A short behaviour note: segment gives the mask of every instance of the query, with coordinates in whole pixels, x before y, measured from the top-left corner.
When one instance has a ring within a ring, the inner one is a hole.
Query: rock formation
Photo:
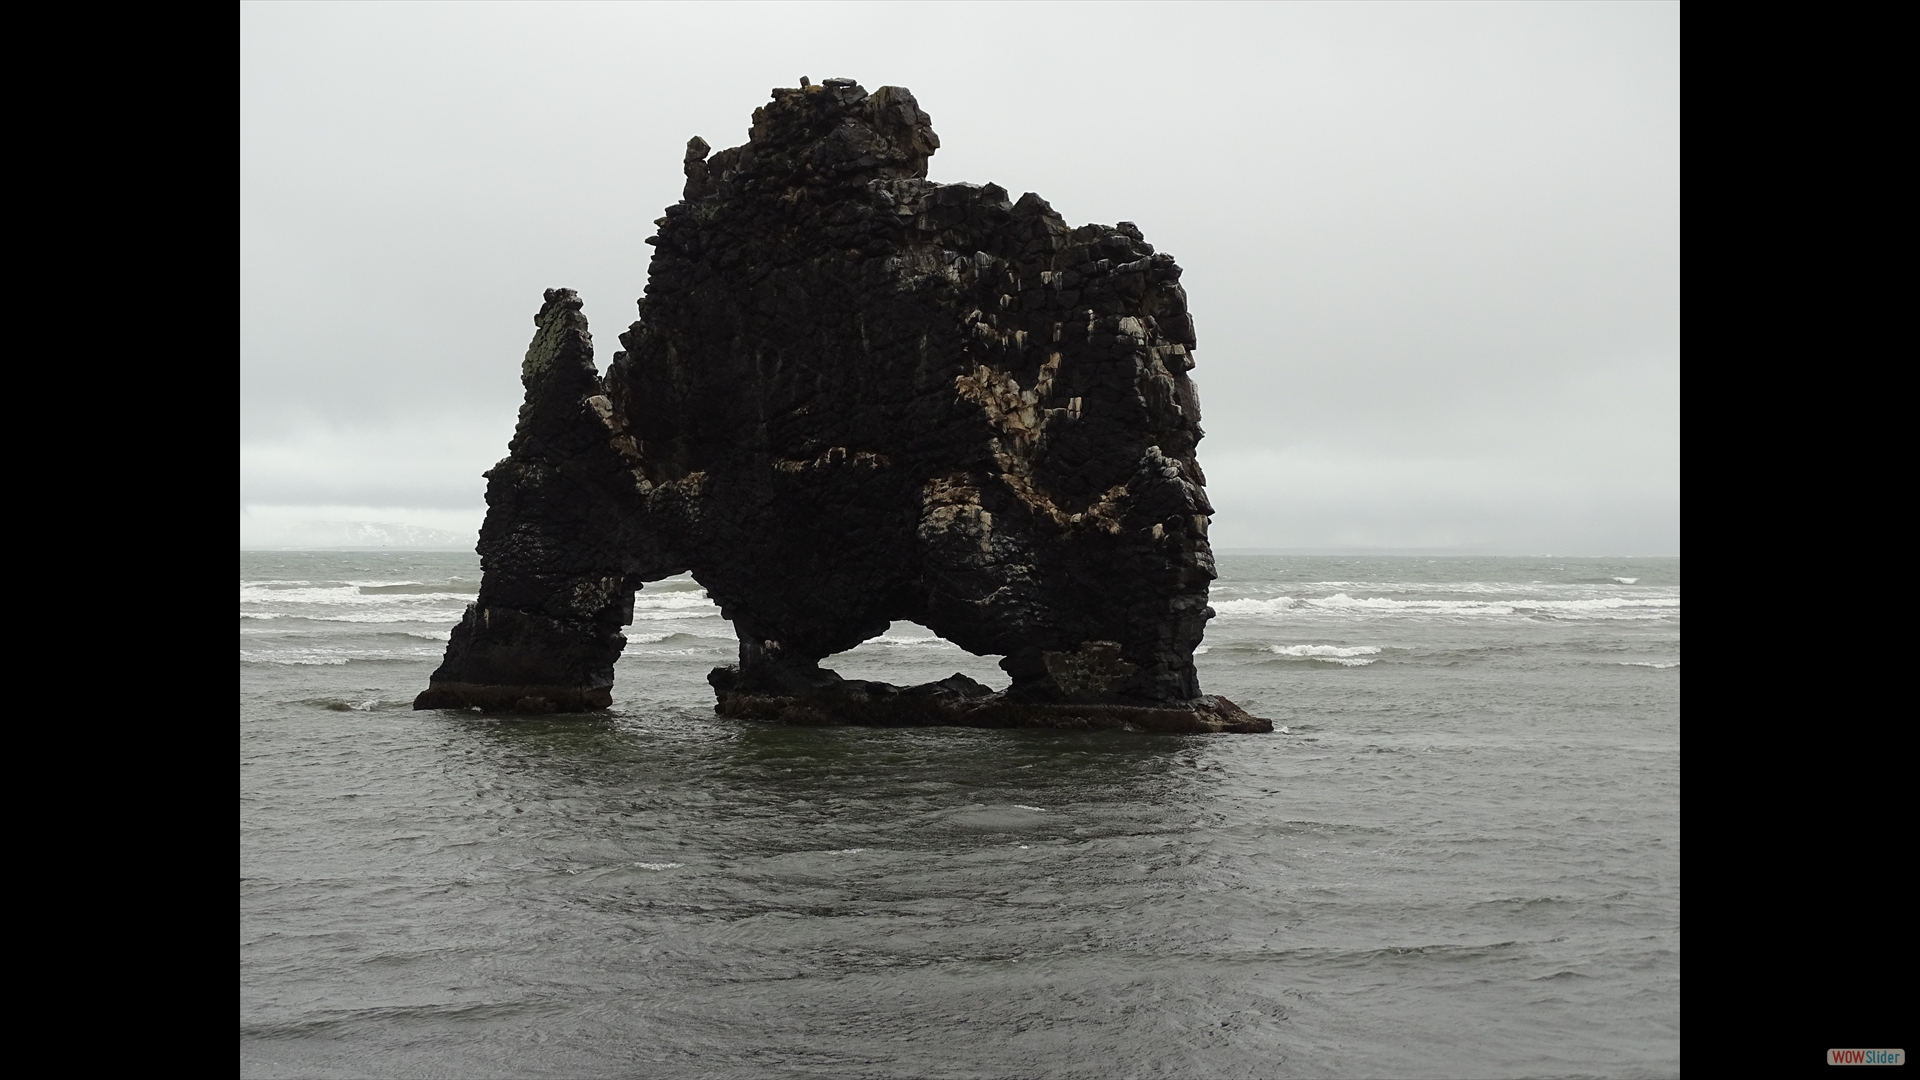
[[[772,93],[744,145],[712,154],[699,137],[686,150],[684,199],[661,217],[645,297],[602,378],[578,297],[569,289],[548,290],[521,373],[526,395],[508,457],[487,473],[489,512],[479,540],[484,582],[417,707],[544,711],[606,707],[636,588],[690,570],[739,634],[739,664],[711,673],[721,715],[807,722],[1267,731],[1272,725],[1200,690],[1191,658],[1209,617],[1208,504],[1196,455],[1199,407],[1189,373],[1195,339],[1177,264],[1128,223],[1071,227],[1039,195],[925,179],[938,139],[909,91],[836,80]],[[998,694],[963,676],[913,688],[843,679],[818,662],[884,632],[894,619],[917,622],[975,654],[1000,655],[1012,685]]]

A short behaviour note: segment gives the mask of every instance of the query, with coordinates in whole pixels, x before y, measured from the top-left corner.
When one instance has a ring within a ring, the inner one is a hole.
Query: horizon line
[[[1552,553],[1462,547],[1446,548],[1354,547],[1222,547],[1212,549],[1215,554],[1242,555],[1273,555],[1327,557],[1474,557],[1631,559],[1679,558],[1680,554]],[[311,545],[307,546],[243,546],[238,549],[243,553],[328,553],[402,551],[429,553],[473,553],[473,548],[426,545]]]

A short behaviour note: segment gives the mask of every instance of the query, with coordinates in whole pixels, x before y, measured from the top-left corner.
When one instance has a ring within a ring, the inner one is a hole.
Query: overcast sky
[[[683,146],[696,133],[719,149],[738,144],[770,88],[836,76],[911,88],[943,141],[929,176],[1038,192],[1072,223],[1130,221],[1183,265],[1198,334],[1197,365],[1215,546],[1655,555],[1679,553],[1678,5],[1663,3],[1179,4],[243,4],[241,10],[241,543],[282,543],[293,521],[369,519],[472,532],[483,514],[483,471],[504,455],[520,399],[518,371],[544,287],[578,288],[606,364],[645,284],[653,219],[680,196]]]

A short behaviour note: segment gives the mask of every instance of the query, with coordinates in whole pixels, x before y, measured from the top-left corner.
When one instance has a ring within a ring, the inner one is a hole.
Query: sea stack
[[[487,473],[489,511],[479,539],[484,581],[417,707],[539,712],[606,708],[635,589],[690,570],[739,635],[739,664],[711,672],[720,715],[790,722],[1267,732],[1273,725],[1200,690],[1192,659],[1209,617],[1208,503],[1195,448],[1202,435],[1192,370],[1195,336],[1178,265],[1129,223],[1072,227],[1037,194],[925,179],[939,140],[909,91],[829,78],[819,85],[773,90],[743,145],[714,153],[696,136],[684,156],[685,196],[660,219],[645,297],[603,376],[575,292],[548,289],[521,372],[526,395],[508,457]],[[884,632],[893,620],[912,620],[977,655],[1001,655],[1012,685],[996,693],[962,675],[914,688],[843,679],[818,662]]]

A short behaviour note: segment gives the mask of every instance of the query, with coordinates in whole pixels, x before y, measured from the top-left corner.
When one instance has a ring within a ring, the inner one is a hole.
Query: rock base
[[[1071,730],[1109,730],[1175,733],[1271,733],[1274,729],[1273,721],[1253,716],[1222,696],[1204,696],[1191,701],[1148,706],[1008,701],[1003,693],[968,699],[942,695],[922,695],[886,684],[848,683],[846,694],[795,696],[746,692],[719,692],[715,711],[720,716],[799,725],[848,725],[894,727],[945,726]]]
[[[498,685],[436,681],[416,697],[413,706],[415,710],[438,709],[479,709],[485,712],[540,714],[584,712],[608,709],[611,704],[611,688],[544,685]]]

